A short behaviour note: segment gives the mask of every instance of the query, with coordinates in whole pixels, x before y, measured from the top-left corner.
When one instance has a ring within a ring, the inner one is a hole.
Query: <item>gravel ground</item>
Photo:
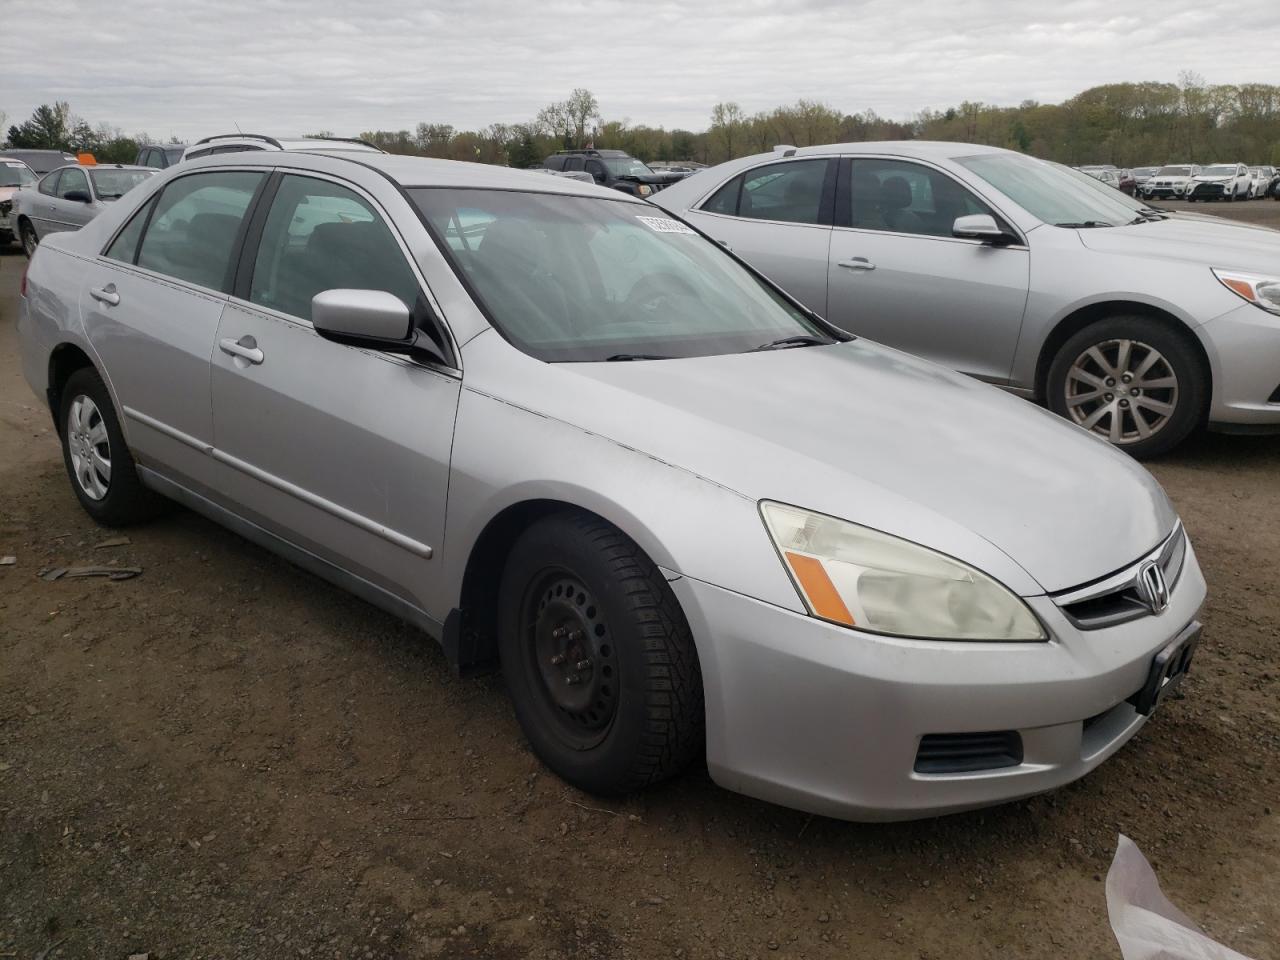
[[[1152,467],[1184,516],[1210,583],[1203,642],[1182,699],[1170,702],[1133,742],[1089,777],[1053,794],[987,811],[910,824],[863,826],[809,817],[721,791],[698,769],[662,788],[613,804],[575,792],[540,768],[520,736],[498,678],[454,679],[437,648],[420,634],[185,511],[128,532],[129,544],[97,548],[116,533],[95,527],[70,493],[48,416],[20,378],[13,326],[20,253],[0,258],[0,552],[19,559],[0,571],[0,958],[87,958],[424,957],[991,958],[1119,957],[1107,922],[1102,881],[1120,832],[1132,837],[1154,863],[1166,893],[1216,937],[1258,960],[1280,959],[1280,787],[1277,565],[1280,548],[1280,438],[1204,437]],[[103,562],[143,567],[140,578],[46,583],[35,576],[46,565]],[[1194,208],[1280,226],[1280,202]]]

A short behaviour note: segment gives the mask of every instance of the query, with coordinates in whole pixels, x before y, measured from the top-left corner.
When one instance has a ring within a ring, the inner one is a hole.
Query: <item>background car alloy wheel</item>
[[[111,448],[106,426],[100,411],[92,399],[84,395],[78,395],[71,401],[66,427],[68,448],[74,476],[84,495],[95,501],[101,501],[107,494],[111,479]]]
[[[21,244],[25,254],[30,258],[34,253],[39,243],[39,239],[32,226],[28,223],[24,222],[20,228],[20,234]]]
[[[1158,350],[1148,344],[1128,339],[1116,339],[1093,345],[1076,357],[1067,375],[1066,403],[1073,421],[1117,445],[1126,445],[1151,438],[1168,424],[1178,402],[1178,379],[1170,364]]]

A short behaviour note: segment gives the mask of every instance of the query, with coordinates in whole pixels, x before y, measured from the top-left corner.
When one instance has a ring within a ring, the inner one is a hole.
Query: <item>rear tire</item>
[[[73,372],[62,389],[58,422],[64,460],[73,490],[85,511],[97,522],[106,526],[125,526],[151,519],[164,509],[167,501],[142,485],[135,463],[128,449],[108,391],[96,370],[86,367]]]
[[[1047,378],[1048,404],[1053,411],[1138,458],[1156,456],[1173,449],[1199,427],[1205,418],[1209,393],[1208,378],[1188,334],[1160,320],[1138,315],[1120,315],[1099,320],[1073,335],[1056,353]]]
[[[688,623],[663,575],[638,546],[613,526],[589,514],[568,510],[537,521],[519,539],[509,554],[499,594],[499,650],[502,668],[518,720],[536,755],[561,778],[585,791],[605,795],[621,795],[673,776],[703,752],[704,706],[699,662]]]

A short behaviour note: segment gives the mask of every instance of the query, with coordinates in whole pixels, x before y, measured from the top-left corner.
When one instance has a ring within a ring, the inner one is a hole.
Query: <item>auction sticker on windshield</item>
[[[637,216],[637,218],[653,230],[661,233],[684,234],[694,235],[695,231],[680,222],[669,218],[645,216]]]

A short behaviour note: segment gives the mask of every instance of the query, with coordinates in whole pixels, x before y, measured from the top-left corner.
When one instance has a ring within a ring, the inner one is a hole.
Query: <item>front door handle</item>
[[[257,346],[255,338],[250,335],[244,335],[238,341],[228,338],[221,339],[219,345],[223,352],[245,362],[245,365],[257,365],[264,362],[264,354]]]
[[[110,306],[114,306],[120,304],[120,297],[116,290],[114,283],[109,283],[101,288],[91,288],[90,293],[93,298],[101,302]]]
[[[876,268],[874,264],[864,257],[853,257],[851,259],[839,262],[839,266],[849,269],[870,271]]]

